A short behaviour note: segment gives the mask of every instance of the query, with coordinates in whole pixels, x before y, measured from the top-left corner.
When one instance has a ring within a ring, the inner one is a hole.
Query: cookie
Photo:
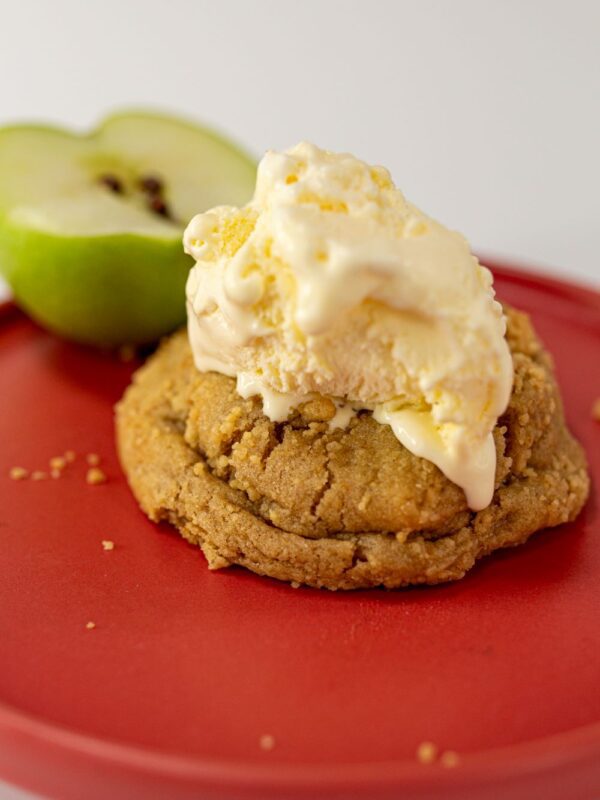
[[[382,586],[391,588],[415,584],[433,584],[461,578],[481,558],[494,550],[522,543],[536,531],[575,519],[585,502],[590,486],[583,452],[566,427],[552,365],[525,314],[507,308],[507,338],[513,357],[515,376],[510,405],[493,432],[497,451],[496,488],[491,505],[476,514],[468,508],[463,490],[450,482],[435,465],[408,452],[387,426],[376,423],[369,412],[360,412],[345,429],[330,429],[328,421],[335,414],[334,404],[325,397],[309,400],[284,423],[273,423],[263,415],[259,398],[242,399],[236,392],[234,378],[195,370],[185,330],[174,335],[139,369],[116,410],[117,438],[121,461],[135,496],[150,520],[171,522],[187,540],[201,547],[212,570],[235,564],[272,578],[331,589],[352,589]]]

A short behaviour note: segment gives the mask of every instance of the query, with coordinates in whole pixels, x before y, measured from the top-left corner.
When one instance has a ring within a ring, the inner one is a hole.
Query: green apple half
[[[0,129],[0,271],[8,281],[18,303],[39,323],[72,340],[99,345],[151,342],[185,320],[184,286],[192,261],[182,250],[182,230],[194,214],[220,204],[242,205],[250,199],[255,182],[255,162],[229,142],[210,131],[177,118],[144,112],[128,112],[109,117],[92,133],[82,136],[51,127],[17,126]]]

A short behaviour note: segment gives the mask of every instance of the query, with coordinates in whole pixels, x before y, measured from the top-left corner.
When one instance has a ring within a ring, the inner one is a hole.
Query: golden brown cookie
[[[447,479],[433,464],[412,454],[401,445],[388,426],[377,424],[369,412],[362,412],[344,429],[329,429],[327,422],[336,411],[326,397],[309,401],[285,423],[273,423],[264,416],[259,398],[243,399],[236,393],[234,380],[216,373],[199,373],[195,368],[184,330],[167,340],[137,373],[117,409],[117,437],[122,464],[141,507],[153,521],[169,520],[187,540],[201,546],[212,570],[237,563],[261,574],[284,580],[333,589],[430,584],[461,578],[477,559],[499,548],[523,543],[535,531],[571,520],[579,513],[587,497],[589,483],[583,451],[567,430],[549,356],[543,351],[526,314],[507,309],[509,342],[516,371],[511,403],[494,431],[497,451],[496,491],[490,507],[476,513],[469,510],[463,491]]]

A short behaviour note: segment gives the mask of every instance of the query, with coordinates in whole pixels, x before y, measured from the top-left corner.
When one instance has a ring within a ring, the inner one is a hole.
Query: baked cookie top
[[[515,377],[511,401],[494,432],[497,455],[496,490],[491,506],[480,513],[469,510],[463,490],[449,481],[435,465],[406,451],[388,426],[375,422],[369,412],[362,412],[344,428],[331,429],[328,423],[336,411],[331,401],[320,396],[305,403],[284,422],[274,423],[264,416],[259,398],[242,399],[235,390],[235,380],[217,373],[196,371],[184,330],[167,340],[145,366],[138,371],[118,410],[119,442],[123,463],[138,499],[151,518],[173,520],[187,537],[200,543],[218,567],[233,561],[244,563],[244,546],[232,544],[232,536],[243,542],[250,534],[283,544],[287,542],[353,542],[353,546],[402,547],[418,542],[471,540],[470,561],[498,546],[518,543],[539,528],[574,518],[587,496],[588,482],[583,451],[567,430],[550,358],[542,347],[526,314],[507,308],[507,337],[514,364]],[[276,560],[278,568],[245,563],[259,572],[329,587],[386,584],[381,551],[377,570],[352,582],[348,576],[324,579],[309,568],[286,569],[286,556]],[[390,578],[389,585],[449,579],[448,568],[426,571],[427,558],[412,577]],[[231,528],[225,547],[215,547],[215,539]],[[494,526],[505,525],[495,541]]]

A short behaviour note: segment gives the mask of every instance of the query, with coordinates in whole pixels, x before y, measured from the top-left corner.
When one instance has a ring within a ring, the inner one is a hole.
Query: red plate
[[[11,306],[4,308],[0,330],[0,770],[5,779],[65,800],[168,798],[377,798],[530,798],[538,791],[545,800],[589,798],[600,793],[600,522],[594,497],[576,523],[536,536],[527,545],[486,559],[461,582],[434,588],[343,593],[294,588],[235,568],[210,574],[201,553],[164,527],[153,526],[139,511],[118,465],[113,442],[112,406],[128,383],[132,366],[58,340],[36,328]],[[600,424],[591,419],[592,402],[600,396],[600,296],[588,289],[498,268],[498,296],[532,313],[536,326],[555,357],[570,425],[586,448],[597,483],[600,476]],[[47,469],[48,459],[69,449],[80,455],[60,479],[10,481],[9,468]],[[417,762],[415,750],[425,739],[460,754],[460,764],[452,769]],[[87,486],[83,453],[98,452],[110,480],[105,485]],[[260,748],[265,734],[274,738],[273,749]],[[103,552],[101,540],[114,540],[115,550]]]

